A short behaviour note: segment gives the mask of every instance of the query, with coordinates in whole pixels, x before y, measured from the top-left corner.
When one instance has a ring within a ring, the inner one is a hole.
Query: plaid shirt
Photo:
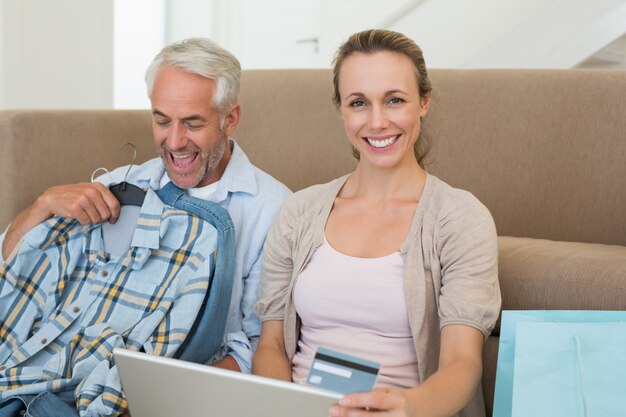
[[[163,204],[150,188],[143,203],[130,250],[118,259],[105,252],[100,225],[82,226],[73,220],[55,217],[31,230],[0,270],[0,400],[17,395],[39,393],[43,391],[62,392],[73,390],[79,413],[83,416],[117,415],[126,409],[127,405],[122,393],[118,373],[111,354],[114,347],[124,347],[163,356],[171,356],[181,344],[192,325],[203,301],[212,266],[212,254],[216,248],[217,232],[211,225],[198,217]]]

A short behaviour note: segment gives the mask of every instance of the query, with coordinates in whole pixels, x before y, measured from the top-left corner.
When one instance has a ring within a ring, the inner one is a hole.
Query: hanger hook
[[[92,175],[91,176],[91,182],[93,183],[95,180],[95,174],[100,171],[104,171],[109,177],[109,179],[112,183],[112,177],[111,179],[110,173],[106,168],[102,167],[100,167],[93,171]]]
[[[120,151],[126,147],[129,146],[132,148],[133,152],[133,158],[124,176],[124,177],[123,181],[126,182],[127,178],[128,175],[135,161],[137,156],[137,152],[136,147],[133,143],[129,142],[127,142],[118,149],[118,151]]]

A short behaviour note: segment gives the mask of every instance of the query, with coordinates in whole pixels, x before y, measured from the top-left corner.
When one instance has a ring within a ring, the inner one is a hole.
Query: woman
[[[354,34],[338,51],[334,64],[334,101],[342,115],[348,139],[359,162],[353,174],[296,193],[284,205],[265,243],[264,270],[256,312],[264,324],[253,364],[254,373],[304,383],[317,347],[322,346],[382,363],[375,391],[347,395],[329,410],[331,416],[395,415],[400,416],[452,416],[464,409],[459,415],[485,415],[479,386],[482,372],[482,344],[497,319],[500,303],[497,275],[497,244],[495,226],[487,209],[468,192],[452,188],[423,169],[424,143],[420,136],[421,120],[428,112],[432,92],[421,50],[413,41],[397,32],[372,30]]]

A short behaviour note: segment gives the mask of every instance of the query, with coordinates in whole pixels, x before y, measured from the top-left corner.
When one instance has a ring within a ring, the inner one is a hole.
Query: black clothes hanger
[[[136,159],[136,148],[134,144],[128,142],[117,150],[121,150],[127,146],[133,147],[133,158],[129,167],[125,174],[124,179],[121,183],[109,185],[110,190],[122,205],[129,205],[142,206],[146,194],[144,190],[137,186],[129,183],[126,180],[132,166]]]
[[[116,198],[117,198],[121,205],[129,205],[142,206],[145,196],[145,191],[135,185],[125,182],[120,183],[109,186],[110,190]]]

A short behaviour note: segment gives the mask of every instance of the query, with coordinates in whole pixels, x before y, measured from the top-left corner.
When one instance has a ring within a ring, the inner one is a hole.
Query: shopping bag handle
[[[578,377],[580,394],[582,401],[583,417],[588,417],[588,413],[587,400],[585,394],[584,385],[583,369],[582,354],[582,350],[580,338],[577,334],[574,337],[577,362]]]

